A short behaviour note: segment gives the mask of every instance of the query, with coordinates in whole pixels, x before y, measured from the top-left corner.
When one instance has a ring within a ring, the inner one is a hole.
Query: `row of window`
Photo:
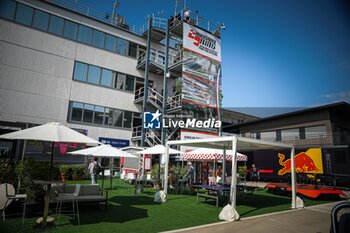
[[[299,128],[285,129],[274,131],[268,131],[257,133],[252,133],[251,132],[250,137],[264,140],[269,141],[282,141],[293,140],[308,139],[319,138],[323,138],[327,136],[326,126],[322,125],[319,126],[305,127]]]
[[[77,123],[91,124],[101,126],[101,125],[118,128],[125,128],[130,129],[132,126],[132,122],[134,113],[130,111],[123,110],[106,107],[84,103],[78,102],[70,102],[69,106],[69,110],[68,121],[71,122]]]
[[[76,61],[74,67],[73,79],[76,80],[91,83],[97,85],[105,86],[121,90],[132,91],[133,93],[134,89],[135,77],[133,76],[103,68],[96,66],[83,63]]]
[[[62,18],[28,6],[11,0],[2,0],[0,4],[0,17],[10,20],[14,20],[16,22],[37,29],[69,39],[77,41],[116,53],[129,56],[136,58],[137,54],[137,49],[139,45],[135,43],[126,40],[91,28]]]

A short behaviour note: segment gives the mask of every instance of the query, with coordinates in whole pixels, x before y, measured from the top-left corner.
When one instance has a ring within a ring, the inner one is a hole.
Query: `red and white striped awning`
[[[223,150],[218,149],[200,148],[199,148],[192,151],[182,154],[182,159],[191,160],[199,160],[203,161],[204,160],[222,160],[224,156],[223,155]],[[247,156],[243,154],[237,152],[237,161],[247,161]],[[233,150],[226,150],[226,160],[231,161],[232,161]]]

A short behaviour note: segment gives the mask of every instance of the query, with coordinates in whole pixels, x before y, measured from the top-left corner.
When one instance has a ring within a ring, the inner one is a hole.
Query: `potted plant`
[[[82,180],[83,178],[85,169],[84,166],[77,166],[73,168],[73,180]]]
[[[70,167],[66,165],[64,165],[60,166],[61,181],[62,180],[64,182],[69,179],[69,177]]]
[[[151,171],[151,177],[153,181],[154,188],[159,188],[160,186],[159,171],[159,164],[154,164]]]

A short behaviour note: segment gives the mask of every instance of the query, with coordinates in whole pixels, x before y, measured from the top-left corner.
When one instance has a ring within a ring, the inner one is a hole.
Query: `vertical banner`
[[[221,40],[210,33],[191,25],[184,23],[183,26],[183,50],[182,85],[182,113],[185,115],[190,115],[198,120],[202,120],[204,121],[210,119],[217,120],[221,120],[219,111],[221,94]],[[197,129],[195,128],[190,130],[209,132],[219,135],[221,129],[215,128],[207,128]]]

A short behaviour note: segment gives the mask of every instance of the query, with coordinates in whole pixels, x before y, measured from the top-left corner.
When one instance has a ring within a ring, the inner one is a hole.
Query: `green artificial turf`
[[[221,200],[221,206],[217,208],[214,200],[209,200],[205,203],[202,197],[198,204],[196,195],[182,195],[168,194],[166,202],[160,204],[153,202],[154,197],[156,190],[151,188],[147,189],[140,195],[134,195],[134,186],[119,180],[113,180],[117,187],[113,190],[109,190],[109,198],[108,209],[106,212],[98,208],[96,204],[79,204],[81,225],[78,225],[76,220],[70,215],[62,214],[59,221],[56,220],[56,227],[49,232],[73,232],[71,233],[85,232],[89,233],[96,232],[102,233],[121,232],[157,232],[195,226],[212,223],[219,222],[218,216],[222,208],[225,204],[225,200]],[[242,218],[252,216],[290,209],[290,197],[281,196],[268,193],[262,189],[252,193],[248,193],[243,196],[239,195],[237,203],[237,210]],[[0,221],[0,232],[4,233],[35,232],[33,229],[37,217],[26,218],[25,223],[22,225],[20,216],[16,218],[7,218],[5,222]],[[307,206],[329,202],[325,200],[313,200],[305,199],[305,205]],[[89,183],[89,181],[71,181],[68,183]],[[109,179],[105,184],[109,188]],[[58,217],[53,212],[51,216]]]

